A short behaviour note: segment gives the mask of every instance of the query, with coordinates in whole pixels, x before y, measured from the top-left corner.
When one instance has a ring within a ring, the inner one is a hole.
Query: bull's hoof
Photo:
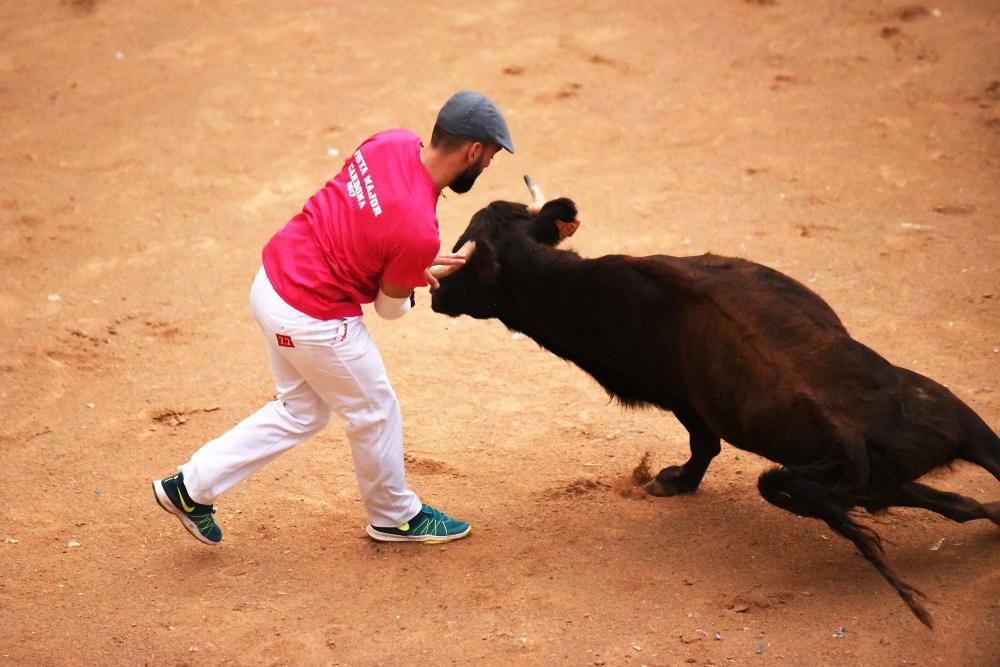
[[[656,478],[646,483],[642,488],[650,495],[660,497],[668,497],[676,494],[676,491],[672,490],[658,481]]]
[[[697,483],[692,484],[684,475],[684,466],[672,466],[662,470],[654,479],[646,483],[643,488],[649,494],[653,496],[664,497],[693,492],[697,487]]]

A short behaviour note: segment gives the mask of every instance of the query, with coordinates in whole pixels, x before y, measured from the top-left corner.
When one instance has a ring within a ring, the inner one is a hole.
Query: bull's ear
[[[529,232],[532,237],[540,243],[553,246],[574,233],[579,223],[577,219],[577,208],[572,200],[565,198],[559,198],[548,202],[543,206],[530,225]]]
[[[464,270],[474,272],[477,281],[487,285],[495,285],[500,268],[494,245],[488,239],[476,239],[475,251],[467,261]]]

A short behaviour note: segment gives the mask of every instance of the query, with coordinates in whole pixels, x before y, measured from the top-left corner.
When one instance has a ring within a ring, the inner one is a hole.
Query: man
[[[214,503],[221,494],[285,451],[320,431],[334,412],[345,421],[360,490],[368,515],[367,533],[377,541],[441,542],[466,537],[471,527],[421,502],[405,481],[401,411],[379,353],[363,321],[361,305],[374,302],[375,311],[386,320],[402,317],[413,305],[413,288],[438,284],[427,268],[433,264],[462,264],[459,254],[438,254],[440,243],[436,213],[436,201],[445,186],[460,194],[468,191],[499,150],[514,151],[503,115],[491,100],[474,91],[459,91],[441,107],[428,147],[409,130],[392,130],[374,135],[356,150],[338,175],[306,203],[303,210],[272,238],[263,250],[263,264],[251,288],[251,309],[262,330],[278,397],[220,437],[205,444],[172,476],[152,482],[156,500],[164,510],[177,516],[192,535],[206,544],[218,544],[223,534],[214,520]]]

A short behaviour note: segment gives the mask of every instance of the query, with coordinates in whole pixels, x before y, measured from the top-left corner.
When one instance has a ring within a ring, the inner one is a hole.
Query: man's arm
[[[398,299],[409,298],[414,290],[400,285],[396,285],[389,283],[383,283],[379,291],[386,296],[391,298]]]
[[[383,282],[374,302],[375,311],[381,318],[389,320],[399,319],[409,311],[413,305],[413,289],[402,286]]]
[[[414,289],[391,283],[382,283],[374,303],[376,313],[384,319],[392,320],[399,319],[409,311],[414,304]],[[449,253],[436,256],[433,265],[463,265],[466,260],[465,254]],[[436,289],[439,285],[438,281],[430,272],[429,267],[425,271],[425,278],[431,287]]]

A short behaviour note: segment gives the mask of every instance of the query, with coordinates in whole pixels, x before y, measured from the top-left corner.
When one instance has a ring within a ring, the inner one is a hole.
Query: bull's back
[[[860,370],[889,363],[852,339],[834,311],[822,298],[797,281],[768,267],[744,260],[710,255],[692,257],[653,256],[636,260],[633,265],[636,271],[650,278],[659,286],[663,309],[676,324],[688,355],[701,358],[700,349],[715,357],[728,356],[737,364],[746,364],[748,373],[781,376],[801,387],[810,381],[833,382],[841,372],[851,375]]]
[[[820,297],[800,283],[772,269],[744,260],[707,255],[695,257],[656,256],[636,260],[636,270],[659,281],[667,302],[681,304],[679,308],[669,308],[664,325],[679,328],[678,379],[685,399],[728,442],[775,460],[791,463],[812,461],[824,454],[838,437],[842,421],[831,407],[839,397],[864,384],[866,392],[894,384],[892,365],[850,337],[836,313]]]
[[[819,337],[826,338],[848,335],[836,313],[819,295],[787,275],[765,266],[745,260],[707,254],[701,256],[677,258],[666,256],[658,256],[649,259],[666,266],[673,265],[685,272],[691,282],[689,288],[693,293],[713,303],[739,327],[767,341],[774,341],[782,347],[799,342],[814,342]]]
[[[996,437],[973,411],[944,386],[915,372],[896,366],[849,335],[836,313],[821,297],[785,274],[745,260],[706,255],[684,258],[661,256],[640,259],[639,272],[657,276],[668,293],[685,293],[683,312],[675,313],[683,342],[677,354],[683,365],[680,375],[688,397],[722,437],[736,445],[783,463],[807,462],[828,454],[831,448],[850,440],[864,443],[872,456],[879,458],[902,477],[912,479],[960,455],[964,443]]]

